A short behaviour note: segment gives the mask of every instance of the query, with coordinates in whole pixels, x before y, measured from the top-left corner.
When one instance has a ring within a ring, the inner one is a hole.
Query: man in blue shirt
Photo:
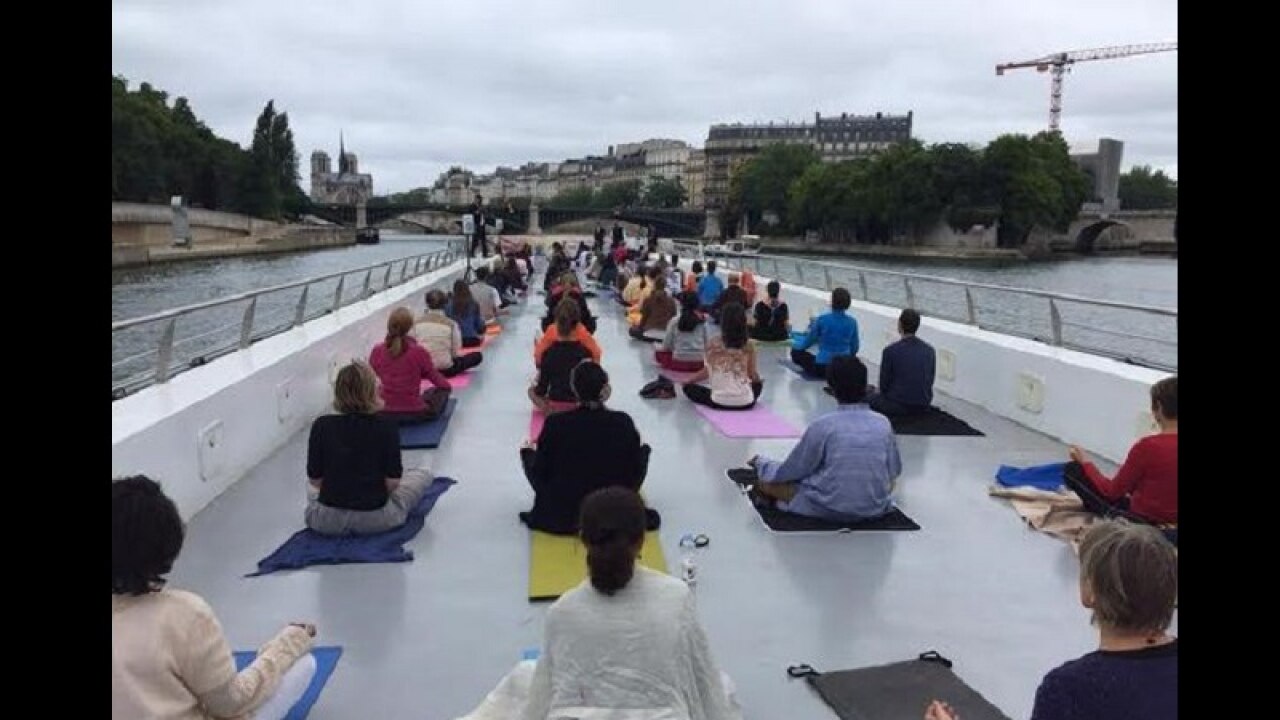
[[[913,309],[904,309],[900,315],[898,326],[902,338],[885,348],[882,353],[878,391],[869,398],[871,408],[887,416],[905,416],[927,412],[931,408],[933,394],[932,390],[935,379],[936,355],[933,347],[916,337],[921,321],[919,313]]]
[[[835,356],[856,355],[859,348],[858,322],[846,312],[851,304],[851,296],[847,289],[839,287],[832,291],[831,302],[832,311],[824,314],[812,321],[803,339],[795,341],[791,354],[791,360],[809,375],[824,379],[827,375],[827,366]],[[816,357],[806,350],[816,344],[819,348]]]
[[[707,263],[705,276],[698,282],[697,291],[700,307],[705,312],[709,312],[716,301],[724,290],[724,283],[716,275],[716,263],[714,260]]]
[[[749,462],[759,476],[754,488],[760,500],[775,502],[778,510],[835,521],[846,521],[878,517],[893,509],[891,495],[896,477],[902,472],[901,460],[893,431],[887,418],[871,410],[866,403],[867,367],[853,355],[833,357],[829,367],[828,381],[839,404],[836,410],[817,419],[807,428],[800,441],[783,462],[757,456]]]

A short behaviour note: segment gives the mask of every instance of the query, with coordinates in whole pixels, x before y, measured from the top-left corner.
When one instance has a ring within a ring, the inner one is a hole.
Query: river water
[[[278,255],[205,260],[112,270],[112,320],[117,321],[255,289],[419,255],[443,248],[448,237],[384,233],[381,244]],[[1101,299],[1170,308],[1177,307],[1177,260],[1164,258],[1098,257],[1049,262],[993,265],[872,259],[822,260],[844,266],[924,274],[995,285],[1037,289]],[[1176,367],[1176,321],[1137,314],[1100,316],[1092,308],[1063,309],[1065,336],[1087,347],[1113,347],[1118,338],[1100,336],[1091,326],[1118,327],[1135,335],[1158,338],[1160,342],[1119,338],[1120,353]],[[985,327],[1001,328],[1007,325],[1021,334],[1044,337],[1048,332],[1047,311],[1021,296],[986,293],[979,295],[979,322]],[[148,354],[158,335],[158,326],[113,334],[113,381],[144,370],[155,357]],[[202,318],[198,327],[178,328],[178,338],[208,332],[205,344],[225,343],[234,333],[244,308],[228,308],[217,317]],[[955,316],[964,298],[947,287],[921,283],[915,288],[917,305],[927,317],[935,304],[939,316]],[[902,306],[906,297],[899,280],[868,275],[870,299]],[[275,321],[286,322],[301,292],[258,308],[256,327],[266,327]],[[835,283],[848,285],[858,298],[856,271],[834,272]],[[793,272],[783,268],[783,282],[799,280]]]

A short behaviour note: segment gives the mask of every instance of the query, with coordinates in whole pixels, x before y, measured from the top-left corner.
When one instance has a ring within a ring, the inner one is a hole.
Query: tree
[[[1022,245],[1036,226],[1065,231],[1076,217],[1088,193],[1087,178],[1071,159],[1065,142],[1057,132],[1042,132],[1030,138],[1019,135],[1008,135],[995,139],[984,151],[983,185],[988,185],[1000,209],[998,242],[1003,248]]]
[[[650,182],[643,195],[642,203],[645,207],[656,208],[680,208],[686,201],[688,196],[678,176],[670,179],[654,175],[650,178]]]
[[[596,199],[596,206],[602,208],[619,208],[633,206],[638,204],[641,196],[641,182],[637,180],[628,180],[605,184],[600,189]]]
[[[1119,177],[1119,195],[1122,208],[1136,210],[1168,209],[1177,208],[1177,181],[1170,178],[1161,170],[1154,170],[1149,166],[1135,166]]]
[[[546,205],[551,208],[571,208],[575,209],[592,208],[596,206],[595,192],[589,187],[577,187],[562,190],[555,196],[547,201]]]
[[[731,179],[728,204],[730,226],[736,223],[737,218],[745,213],[751,226],[757,226],[766,210],[777,214],[783,228],[788,228],[788,191],[792,183],[804,174],[807,168],[820,161],[817,152],[809,145],[775,144],[767,147],[756,156],[740,166]]]

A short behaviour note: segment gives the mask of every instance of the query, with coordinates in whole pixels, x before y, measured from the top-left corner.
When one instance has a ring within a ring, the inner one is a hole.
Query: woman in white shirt
[[[562,597],[547,610],[543,650],[531,674],[529,661],[519,665],[467,720],[485,720],[517,717],[523,720],[601,719],[618,720],[741,720],[728,678],[720,673],[712,659],[706,636],[698,620],[693,595],[684,582],[636,564],[645,536],[645,506],[637,492],[616,486],[592,492],[582,503],[580,536],[587,549],[588,579]]]
[[[763,382],[757,371],[755,347],[749,341],[744,307],[735,301],[722,306],[720,323],[721,335],[707,341],[704,368],[691,377],[683,389],[684,393],[692,402],[723,410],[746,410],[753,407],[762,391]],[[695,384],[709,379],[711,387]]]

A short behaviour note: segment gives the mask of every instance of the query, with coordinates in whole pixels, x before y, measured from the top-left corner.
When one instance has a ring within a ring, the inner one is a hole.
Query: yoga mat
[[[837,522],[799,515],[782,511],[774,507],[757,505],[748,495],[748,500],[769,529],[776,532],[848,532],[858,530],[919,530],[920,526],[895,506],[886,514],[878,518],[857,521]],[[756,470],[749,468],[736,468],[726,470],[726,477],[741,488],[745,488],[754,484],[759,479]]]
[[[749,410],[720,410],[701,405],[694,405],[695,411],[701,415],[725,436],[736,438],[795,438],[801,436],[801,431],[788,422],[765,407],[758,403]]]
[[[539,438],[544,425],[546,418],[545,414],[539,409],[534,409],[531,414],[528,435],[528,439],[532,442],[537,442]]]
[[[409,425],[403,425],[399,426],[400,440],[401,449],[428,449],[438,447],[445,433],[458,402],[456,398],[450,398],[442,415],[436,419],[425,423]]]
[[[758,346],[771,347],[791,346],[792,341],[787,339],[775,340],[763,340],[755,338],[751,338],[750,341]]]
[[[311,652],[316,661],[316,671],[308,687],[301,698],[293,705],[285,716],[285,720],[304,720],[318,699],[329,678],[335,669],[344,649],[339,646],[320,646],[313,648]],[[233,657],[237,672],[241,671],[256,658],[257,651],[235,651]]]
[[[587,577],[586,550],[576,535],[554,535],[539,531],[531,531],[531,548],[528,595],[530,601],[553,600],[575,587]],[[664,573],[669,572],[658,531],[648,531],[638,562],[652,569]]]
[[[778,358],[778,364],[796,374],[806,381],[820,381],[825,382],[825,378],[820,377],[807,374],[802,368],[791,361],[789,357]]]
[[[424,525],[426,516],[432,509],[437,501],[456,481],[446,477],[436,477],[426,490],[422,498],[409,514],[403,526],[382,533],[359,536],[323,536],[307,528],[295,533],[282,546],[258,563],[258,570],[245,577],[254,577],[282,570],[297,569],[314,565],[328,565],[358,563],[407,562],[413,559],[413,552],[404,550],[403,545],[414,538]]]
[[[1005,487],[1014,487],[1027,486],[1049,491],[1059,491],[1063,485],[1063,474],[1066,463],[1054,463],[1024,468],[1001,465],[997,471],[995,477],[998,484]]]
[[[1011,720],[1005,714],[962,680],[950,668],[951,663],[933,653],[925,653],[919,659],[866,668],[812,674],[805,679],[842,720],[920,718],[932,700],[941,700],[951,705],[962,720]]]
[[[965,422],[936,407],[932,407],[928,412],[909,416],[894,416],[889,418],[896,435],[936,436],[984,436],[984,433],[974,428]]]
[[[494,322],[487,325],[485,331],[487,336],[486,343],[490,337],[500,334],[503,330],[503,328],[495,322]]]
[[[446,377],[452,390],[457,390],[468,387],[472,380],[472,375],[469,370],[451,377]],[[423,379],[420,389],[424,391],[434,386],[429,380]]]

